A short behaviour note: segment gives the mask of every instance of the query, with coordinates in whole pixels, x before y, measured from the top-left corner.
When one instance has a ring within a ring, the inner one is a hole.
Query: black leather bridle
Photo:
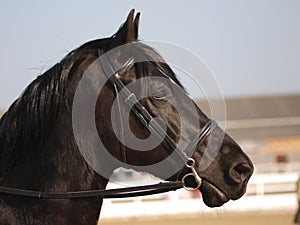
[[[116,72],[107,58],[106,55],[99,51],[99,57],[100,63],[108,80],[110,84],[114,87],[117,100],[117,116],[119,125],[118,128],[119,136],[124,140],[121,140],[121,153],[122,159],[126,164],[126,152],[125,147],[122,143],[125,143],[123,132],[124,134],[121,116],[119,94],[123,101],[129,108],[140,123],[145,127],[158,138],[163,145],[168,149],[174,150],[176,160],[180,160],[186,167],[190,168],[192,172],[183,176],[182,180],[184,188],[188,190],[193,190],[198,189],[201,185],[201,179],[194,167],[195,163],[194,159],[187,155],[192,155],[197,145],[201,144],[211,133],[217,126],[217,123],[213,120],[209,119],[202,129],[197,135],[184,150],[179,147],[174,141],[166,132],[163,128],[153,117],[137,98],[135,94],[129,90],[121,80],[121,75],[130,69],[133,64],[134,59],[129,59],[125,64],[122,69]],[[194,187],[187,187],[185,180],[189,177],[193,177],[197,185]],[[168,77],[168,79],[172,79]]]
[[[174,150],[179,159],[183,161],[185,166],[191,170],[191,173],[185,174],[181,180],[167,182],[163,182],[156,184],[106,190],[93,190],[73,192],[56,193],[42,192],[30,190],[18,189],[7,187],[0,187],[0,193],[5,194],[42,199],[73,199],[94,197],[113,198],[119,198],[140,196],[161,193],[184,188],[187,190],[197,190],[201,185],[202,180],[195,168],[195,160],[187,155],[193,153],[194,149],[206,139],[217,126],[217,123],[213,120],[209,120],[191,142],[185,150],[181,149],[166,132],[162,127],[151,115],[141,103],[137,99],[136,95],[127,88],[120,78],[122,73],[127,71],[133,65],[133,60],[129,60],[121,70],[116,73],[107,58],[100,50],[99,55],[100,63],[109,82],[114,87],[117,98],[121,97],[124,103],[130,108],[134,115],[148,130],[159,138],[162,144],[168,148]],[[121,138],[123,137],[123,129],[121,117],[121,112],[119,111],[118,119],[121,124],[118,131]],[[196,186],[194,187],[190,187],[186,184],[186,180],[191,177],[195,180]],[[121,143],[121,150],[122,160],[126,163],[126,157],[125,146]],[[120,99],[117,99],[119,110],[120,108]]]

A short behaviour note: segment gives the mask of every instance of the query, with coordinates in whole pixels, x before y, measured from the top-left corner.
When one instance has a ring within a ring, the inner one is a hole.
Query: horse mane
[[[68,54],[58,63],[30,83],[20,96],[9,108],[5,114],[1,117],[0,122],[0,181],[13,165],[18,157],[19,159],[21,154],[31,154],[27,151],[34,150],[44,143],[45,138],[46,138],[59,114],[62,104],[64,104],[66,100],[69,83],[75,70],[77,69],[85,58],[86,54],[89,54],[91,49],[96,48],[103,47],[104,39],[99,39],[97,40],[91,41],[81,46]]]

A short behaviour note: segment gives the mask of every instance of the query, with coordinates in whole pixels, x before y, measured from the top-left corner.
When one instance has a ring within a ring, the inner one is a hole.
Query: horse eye
[[[167,98],[167,94],[165,90],[162,89],[160,90],[155,91],[152,97],[156,100],[166,100]]]

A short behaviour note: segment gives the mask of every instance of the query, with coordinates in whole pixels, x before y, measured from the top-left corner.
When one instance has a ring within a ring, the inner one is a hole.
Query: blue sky
[[[163,40],[181,45],[191,50],[203,59],[213,72],[223,91],[225,97],[300,93],[300,1],[296,0],[279,1],[275,0],[227,1],[169,1],[76,1],[30,1],[0,1],[0,8],[0,108],[6,108],[16,99],[28,84],[37,76],[60,60],[70,51],[89,40],[109,36],[115,32],[126,17],[130,9],[134,8],[142,13],[140,25],[140,40]],[[190,90],[192,96],[197,96],[196,92]]]

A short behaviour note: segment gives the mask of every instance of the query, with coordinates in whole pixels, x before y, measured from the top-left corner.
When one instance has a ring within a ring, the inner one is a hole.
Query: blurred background
[[[207,208],[201,200],[201,193],[192,193],[181,190],[161,195],[118,200],[106,200],[103,205],[100,224],[121,224],[120,217],[123,224],[232,224],[293,224],[293,218],[298,207],[296,191],[296,183],[300,174],[300,15],[300,2],[296,0],[279,1],[275,0],[257,1],[192,1],[183,3],[179,1],[62,1],[55,0],[48,2],[30,0],[25,2],[0,1],[0,27],[1,31],[0,54],[0,116],[35,77],[46,71],[73,49],[90,40],[110,36],[114,34],[126,17],[131,7],[142,12],[140,24],[140,39],[165,41],[177,44],[191,50],[205,62],[213,73],[223,93],[227,109],[227,131],[242,147],[255,163],[255,173],[250,181],[246,195],[240,200],[228,203],[221,208],[213,209]],[[134,172],[121,169],[114,174],[114,181],[132,183],[146,183],[151,179]],[[200,91],[185,83],[187,90],[203,110],[209,114],[209,108]],[[111,188],[119,186],[118,182],[110,183]]]

